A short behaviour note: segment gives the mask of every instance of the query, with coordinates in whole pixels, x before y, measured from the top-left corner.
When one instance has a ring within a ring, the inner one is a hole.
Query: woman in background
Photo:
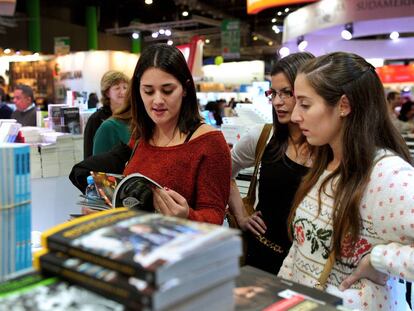
[[[222,224],[229,195],[231,166],[229,149],[221,132],[203,123],[199,112],[193,78],[183,55],[177,48],[164,44],[157,44],[148,47],[143,51],[136,66],[131,84],[131,91],[128,99],[131,103],[132,123],[134,130],[129,146],[134,150],[131,158],[124,171],[124,176],[138,172],[147,176],[163,186],[163,189],[153,189],[154,208],[161,213],[203,222]]]
[[[381,82],[373,66],[355,54],[336,52],[316,58],[300,69],[295,81],[296,105],[291,119],[299,125],[309,144],[319,146],[313,165],[298,190],[289,219],[290,229],[294,241],[279,273],[280,277],[313,287],[323,287],[329,292],[342,297],[346,307],[362,310],[406,310],[405,295],[405,285],[399,279],[414,280],[413,262],[414,254],[414,219],[413,208],[414,170],[408,150],[401,136],[391,122]]]
[[[93,143],[95,134],[100,125],[125,103],[127,89],[129,82],[129,78],[121,72],[117,71],[108,71],[103,76],[101,80],[101,85],[102,101],[103,107],[99,109],[89,117],[84,130],[84,158],[90,157],[93,153]]]
[[[302,52],[289,55],[275,63],[271,71],[271,88],[268,92],[272,102],[273,124],[273,130],[264,152],[260,167],[260,175],[258,179],[258,201],[254,215],[248,215],[244,208],[241,197],[235,182],[232,183],[229,207],[242,230],[246,232],[247,250],[245,263],[275,274],[277,273],[291,245],[287,232],[286,220],[290,210],[293,198],[303,175],[305,175],[311,163],[311,150],[300,130],[299,126],[291,121],[291,114],[295,105],[295,101],[293,85],[298,68],[303,65],[314,57],[311,53]],[[246,133],[232,150],[232,177],[235,178],[241,169],[254,166],[256,148],[263,126],[259,126]]]

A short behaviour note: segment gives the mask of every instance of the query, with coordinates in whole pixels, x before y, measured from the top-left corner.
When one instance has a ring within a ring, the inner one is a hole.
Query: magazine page
[[[113,208],[112,202],[113,196],[116,188],[124,176],[120,175],[112,174],[101,172],[97,172],[91,171],[90,173],[94,180],[97,192],[109,207]]]
[[[117,186],[113,195],[112,204],[113,207],[127,207],[131,209],[141,210],[149,212],[154,212],[153,201],[153,187],[162,188],[157,182],[139,173],[134,173],[123,178]]]

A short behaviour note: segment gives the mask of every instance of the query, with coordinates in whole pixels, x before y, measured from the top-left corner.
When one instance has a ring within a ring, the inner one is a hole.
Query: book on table
[[[134,276],[156,286],[161,284],[177,273],[199,268],[209,262],[202,258],[205,254],[209,254],[212,259],[220,257],[220,253],[227,254],[221,245],[232,238],[239,240],[238,231],[220,226],[173,217],[169,217],[158,214],[136,211],[125,208],[117,208],[81,217],[53,228],[43,233],[42,238],[42,246],[50,251],[59,252],[120,272],[129,276]],[[238,257],[240,253],[240,241],[229,248],[230,256]],[[222,250],[215,253],[214,249]]]

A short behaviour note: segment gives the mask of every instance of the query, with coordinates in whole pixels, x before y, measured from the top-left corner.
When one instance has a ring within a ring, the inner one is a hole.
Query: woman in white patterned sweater
[[[373,66],[355,54],[336,52],[312,60],[299,71],[294,84],[296,103],[291,119],[298,124],[311,145],[319,146],[313,167],[305,177],[296,195],[289,219],[291,235],[294,241],[279,273],[281,277],[317,288],[322,272],[332,258],[333,265],[328,274],[325,290],[343,298],[345,306],[362,310],[406,310],[405,285],[400,279],[414,281],[414,172],[408,150],[403,140],[391,122],[387,109],[383,88]]]

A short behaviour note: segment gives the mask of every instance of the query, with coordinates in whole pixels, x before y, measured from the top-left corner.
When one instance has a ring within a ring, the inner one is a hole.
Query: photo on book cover
[[[210,226],[203,226],[202,224],[192,225],[188,223],[182,222],[177,218],[167,218],[157,214],[149,214],[138,217],[134,217],[91,232],[71,241],[72,246],[87,250],[90,249],[95,253],[116,260],[131,262],[135,262],[144,267],[148,266],[159,260],[163,262],[180,258],[186,251],[191,250],[193,241],[200,241],[199,238],[206,235],[214,229]]]

